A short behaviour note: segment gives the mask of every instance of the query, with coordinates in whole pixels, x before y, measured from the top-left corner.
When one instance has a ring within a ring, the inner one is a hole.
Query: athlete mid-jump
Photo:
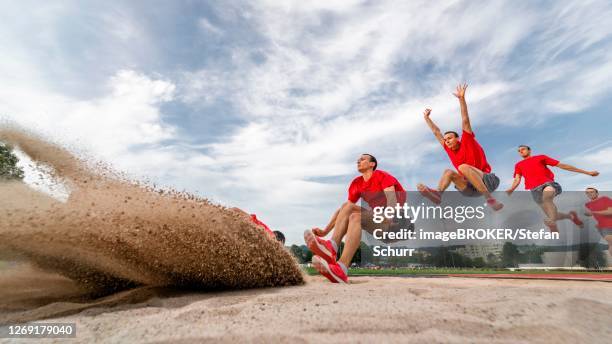
[[[600,196],[599,191],[593,187],[589,187],[584,191],[589,200],[585,205],[587,209],[585,213],[586,216],[592,216],[597,222],[597,227],[601,236],[608,242],[608,249],[612,257],[612,199],[606,196]]]
[[[594,176],[600,175],[597,171],[586,171],[567,164],[562,163],[545,155],[538,155],[532,156],[530,146],[522,145],[518,147],[518,151],[523,160],[515,164],[514,179],[512,185],[507,191],[509,196],[517,188],[523,177],[525,180],[525,189],[530,190],[534,200],[542,209],[548,218],[544,221],[553,233],[558,231],[556,221],[564,219],[569,219],[577,225],[582,228],[583,224],[574,210],[567,213],[559,212],[554,202],[554,198],[562,192],[561,185],[555,181],[553,172],[547,166],[554,166],[569,171]]]
[[[462,126],[462,134],[460,140],[458,133],[453,131],[448,131],[442,134],[439,128],[430,118],[431,110],[427,108],[424,112],[424,119],[448,155],[456,171],[449,169],[445,170],[438,184],[438,188],[434,190],[422,184],[418,184],[417,188],[422,194],[433,202],[439,205],[443,193],[452,182],[458,191],[465,196],[471,197],[484,196],[489,206],[495,210],[499,210],[504,206],[490,194],[499,186],[499,178],[491,172],[491,167],[488,163],[483,149],[476,140],[473,132],[468,114],[465,92],[468,84],[458,85],[454,94],[459,100],[461,110]]]

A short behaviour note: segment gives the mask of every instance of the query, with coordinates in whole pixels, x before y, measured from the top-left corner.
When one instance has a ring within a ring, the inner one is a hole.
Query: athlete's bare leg
[[[556,221],[557,217],[558,210],[556,206],[553,201],[556,192],[554,187],[550,186],[546,186],[543,190],[542,195],[542,202],[540,205],[545,213],[549,220]]]
[[[339,248],[343,238],[346,235],[350,221],[349,220],[350,215],[355,212],[360,212],[361,207],[351,203],[347,202],[342,205],[337,216],[332,235],[332,239],[336,244]]]
[[[346,234],[344,247],[339,262],[343,263],[345,267],[349,267],[353,257],[360,245],[361,239],[362,230],[361,221],[361,215],[360,211],[358,212],[352,212],[349,216],[348,226]]]
[[[607,235],[603,238],[608,242],[608,250],[610,255],[612,256],[612,235]]]
[[[566,219],[569,220],[571,219],[570,215],[567,213],[563,213],[558,211],[557,214],[557,221],[560,220]]]
[[[470,165],[466,164],[463,164],[458,167],[458,169],[469,182],[473,185],[476,190],[480,193],[487,199],[491,198],[491,195],[483,181],[484,172]]]
[[[461,191],[467,187],[467,181],[458,173],[452,170],[448,169],[444,171],[444,172],[439,182],[438,187],[438,191],[442,192],[446,190],[449,186],[451,182],[457,186]]]
[[[417,186],[417,190],[421,192],[422,194],[433,202],[439,204],[441,200],[441,195],[449,186],[451,182],[455,184],[461,191],[467,187],[467,182],[463,176],[453,170],[447,169],[442,175],[438,185],[437,192],[428,188],[428,187],[420,182]]]
[[[540,206],[547,217],[545,220],[545,222],[548,226],[552,232],[558,232],[556,222],[558,219],[559,212],[553,200],[556,195],[556,191],[554,187],[550,186],[546,186],[542,192],[542,202]]]
[[[556,191],[554,187],[550,186],[546,186],[543,191],[541,207],[548,218],[548,219],[552,221],[556,221],[566,219],[572,219],[569,213],[558,212],[558,209],[554,203],[554,199],[556,196]]]

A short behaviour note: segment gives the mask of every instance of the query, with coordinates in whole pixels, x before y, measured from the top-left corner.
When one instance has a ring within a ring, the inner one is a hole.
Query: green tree
[[[372,263],[372,257],[373,253],[370,247],[362,241],[361,241],[359,246],[352,258],[351,264],[361,265],[363,261],[365,263]],[[337,258],[341,257],[344,249],[344,242],[341,242],[338,251],[338,256]],[[365,253],[365,256],[362,255]]]
[[[596,268],[605,267],[607,264],[606,260],[599,246],[599,244],[595,243],[584,243],[579,245],[578,252],[578,261],[580,265],[586,268]]]
[[[539,247],[534,244],[531,245],[522,249],[523,252],[520,257],[520,263],[527,263],[531,264],[535,263],[535,264],[543,262],[541,257],[543,253],[544,252],[542,247]]]
[[[312,260],[313,255],[306,245],[302,245],[301,247],[300,245],[302,252],[302,258],[304,263],[310,263]]]
[[[303,254],[302,249],[298,246],[294,244],[290,247],[290,251],[295,258],[297,259],[300,264],[302,264],[304,263],[303,258]]]
[[[494,267],[498,265],[499,265],[500,261],[499,257],[496,255],[492,253],[489,253],[487,256],[485,261],[486,265],[487,266]]]
[[[19,160],[12,151],[13,150],[11,146],[4,144],[0,142],[0,180],[9,180],[14,179],[19,180],[23,179],[24,175],[24,170],[16,165]]]
[[[364,265],[368,263],[372,263],[373,253],[372,248],[362,241],[360,244],[360,250],[359,248],[360,255],[360,259],[357,263],[361,265],[363,263]]]
[[[502,263],[504,267],[517,267],[519,262],[520,254],[517,246],[510,242],[506,242],[502,249]]]
[[[471,259],[458,253],[452,251],[449,247],[445,246],[440,246],[433,252],[429,260],[431,264],[437,267],[451,267],[455,268],[460,267],[472,267],[473,263]]]
[[[483,257],[475,257],[472,261],[473,266],[477,268],[482,268],[486,266],[486,263]]]

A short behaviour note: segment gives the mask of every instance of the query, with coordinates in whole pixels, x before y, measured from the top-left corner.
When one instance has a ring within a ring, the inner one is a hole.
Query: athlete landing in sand
[[[525,178],[525,189],[531,190],[532,197],[536,203],[540,206],[546,215],[545,223],[552,232],[558,232],[556,221],[564,219],[568,219],[575,223],[577,226],[582,227],[583,223],[578,217],[575,211],[564,213],[559,212],[553,200],[557,195],[561,194],[562,190],[561,185],[554,180],[554,174],[547,166],[554,166],[569,171],[595,176],[599,174],[597,171],[586,171],[567,164],[562,163],[545,155],[540,155],[532,156],[530,146],[522,145],[517,149],[523,160],[515,164],[514,179],[511,186],[506,192],[511,195],[521,182],[521,178]]]
[[[442,194],[452,182],[460,193],[469,197],[484,196],[489,206],[495,210],[500,210],[504,205],[493,198],[491,194],[499,185],[499,178],[491,172],[491,168],[488,163],[483,149],[476,140],[470,123],[465,96],[467,84],[458,85],[454,94],[459,100],[462,120],[462,135],[460,141],[458,133],[449,130],[442,135],[439,127],[430,119],[431,109],[424,110],[424,118],[433,133],[445,150],[457,171],[447,169],[443,174],[439,182],[437,190],[432,189],[422,184],[417,184],[417,189],[426,197],[436,204],[440,205]]]
[[[598,190],[592,187],[590,187],[585,190],[586,195],[591,200],[585,204],[587,210],[585,213],[586,216],[593,216],[597,222],[597,227],[601,236],[608,242],[608,249],[612,257],[612,199],[606,196],[600,196]]]
[[[357,168],[361,175],[355,178],[350,185],[348,192],[348,201],[341,206],[333,215],[325,229],[315,228],[305,231],[304,237],[308,247],[314,255],[312,261],[313,266],[324,276],[334,283],[348,283],[347,268],[360,245],[362,228],[370,232],[377,228],[387,231],[393,224],[387,220],[380,224],[373,224],[371,210],[360,207],[356,203],[360,198],[371,207],[382,206],[396,207],[397,203],[403,204],[407,198],[402,186],[395,177],[386,172],[377,169],[377,160],[371,154],[362,154],[357,161]],[[345,243],[340,259],[336,261],[338,248],[344,237]],[[333,229],[332,240],[322,239]]]
[[[284,235],[280,232],[276,231],[272,231],[266,224],[259,220],[255,214],[250,214],[239,208],[235,207],[230,209],[234,211],[242,217],[247,218],[252,222],[262,228],[271,238],[275,239],[280,242],[284,245],[285,240]],[[275,233],[278,232],[279,234]]]

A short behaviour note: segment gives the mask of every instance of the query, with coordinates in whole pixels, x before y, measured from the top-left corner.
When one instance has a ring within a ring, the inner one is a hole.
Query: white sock
[[[343,269],[344,273],[348,275],[348,271],[346,266],[341,262],[338,262],[338,265]]]

